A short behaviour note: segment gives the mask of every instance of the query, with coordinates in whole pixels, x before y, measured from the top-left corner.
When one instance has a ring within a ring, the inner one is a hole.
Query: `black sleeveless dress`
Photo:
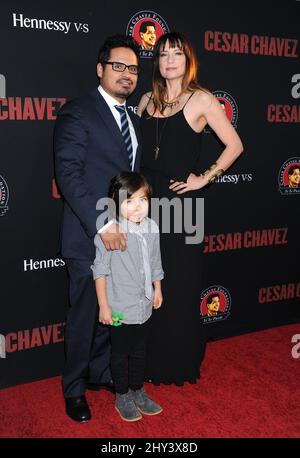
[[[204,354],[205,342],[203,328],[200,318],[200,306],[202,259],[202,244],[185,244],[186,233],[175,233],[174,228],[174,221],[171,221],[171,233],[162,233],[161,221],[159,221],[161,233],[160,238],[162,263],[165,274],[162,284],[163,303],[160,309],[153,311],[151,331],[147,356],[146,375],[146,380],[150,380],[155,384],[163,383],[181,385],[186,381],[194,384],[200,376],[200,365]],[[141,118],[141,125],[143,136],[143,150],[141,166],[141,172],[150,182],[153,192],[152,196],[158,198],[166,197],[170,199],[176,197],[182,199],[187,197],[192,198],[194,205],[196,197],[201,197],[201,191],[190,191],[180,195],[169,189],[169,179],[185,181],[191,172],[199,175],[201,169],[199,164],[201,147],[201,134],[196,133],[186,121],[183,110],[167,118],[158,118],[149,116],[146,107]],[[155,160],[155,148],[158,139],[161,148]]]

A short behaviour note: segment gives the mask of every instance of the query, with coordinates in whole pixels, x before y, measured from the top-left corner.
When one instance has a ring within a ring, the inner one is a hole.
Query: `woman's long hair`
[[[182,84],[182,92],[194,92],[198,90],[203,90],[203,88],[199,85],[197,80],[198,60],[195,52],[189,40],[182,34],[175,32],[171,32],[162,35],[156,44],[154,52],[153,64],[152,91],[153,103],[156,111],[157,109],[162,115],[165,107],[164,104],[166,101],[165,97],[166,95],[166,85],[165,78],[162,77],[159,68],[159,62],[160,52],[165,48],[167,41],[172,49],[173,48],[177,47],[183,51],[186,57],[186,69]]]

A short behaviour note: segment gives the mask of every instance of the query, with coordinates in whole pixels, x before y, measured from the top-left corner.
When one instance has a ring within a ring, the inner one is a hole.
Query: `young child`
[[[99,307],[99,321],[103,324],[112,325],[110,331],[112,351],[111,356],[111,370],[116,392],[115,407],[124,421],[136,421],[142,418],[141,413],[148,415],[155,415],[162,412],[162,408],[149,397],[143,387],[146,355],[146,349],[152,310],[160,308],[162,303],[161,280],[165,276],[162,269],[159,239],[159,230],[157,225],[154,221],[147,217],[151,195],[151,190],[149,184],[143,176],[135,172],[123,172],[112,179],[109,189],[108,197],[114,200],[116,210],[115,215],[116,219],[123,231],[127,233],[126,250],[107,251],[99,235],[95,235],[96,255],[92,268],[95,281]],[[113,312],[123,315],[122,324],[118,326],[113,325]]]

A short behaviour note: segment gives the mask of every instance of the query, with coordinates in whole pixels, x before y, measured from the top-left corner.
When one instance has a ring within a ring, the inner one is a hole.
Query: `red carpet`
[[[229,438],[265,437],[288,438],[300,437],[300,358],[294,359],[291,354],[292,344],[291,339],[294,334],[300,334],[300,324],[285,326],[209,343],[202,371],[202,376],[197,385],[186,384],[182,387],[165,386],[157,387],[147,384],[148,391],[164,408],[163,414],[153,417],[144,417],[141,421],[134,423],[126,423],[120,419],[114,408],[114,396],[108,392],[88,392],[87,396],[93,413],[93,419],[89,422],[81,425],[73,422],[65,416],[59,377],[15,387],[0,391],[0,437],[21,438],[37,437],[46,438],[74,437],[133,438],[141,437],[192,438],[220,437]]]

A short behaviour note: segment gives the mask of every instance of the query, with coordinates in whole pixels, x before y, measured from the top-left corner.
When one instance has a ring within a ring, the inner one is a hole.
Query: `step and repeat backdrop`
[[[300,101],[299,31],[300,1],[288,0],[277,6],[267,2],[242,4],[212,0],[208,2],[139,1],[121,2],[88,0],[69,3],[7,0],[1,3],[0,28],[1,49],[0,58],[0,226],[1,236],[0,277],[1,285],[0,308],[0,388],[60,374],[64,363],[64,326],[68,303],[68,281],[64,261],[59,254],[59,229],[62,212],[62,201],[54,179],[52,136],[57,112],[66,101],[88,92],[97,85],[96,68],[98,49],[107,36],[117,33],[128,33],[140,43],[141,73],[137,90],[128,102],[129,109],[134,110],[143,92],[151,89],[152,51],[147,45],[145,31],[152,30],[154,42],[161,34],[175,30],[186,34],[193,43],[199,58],[199,81],[220,100],[229,119],[240,135],[244,145],[244,153],[230,169],[205,191],[205,240],[194,249],[204,250],[204,277],[199,289],[199,320],[203,321],[208,339],[218,339],[294,322],[300,322],[299,225],[300,183]],[[222,146],[208,127],[203,138],[202,171],[212,164],[222,150]],[[206,303],[211,293],[219,294],[219,309],[214,314]]]

